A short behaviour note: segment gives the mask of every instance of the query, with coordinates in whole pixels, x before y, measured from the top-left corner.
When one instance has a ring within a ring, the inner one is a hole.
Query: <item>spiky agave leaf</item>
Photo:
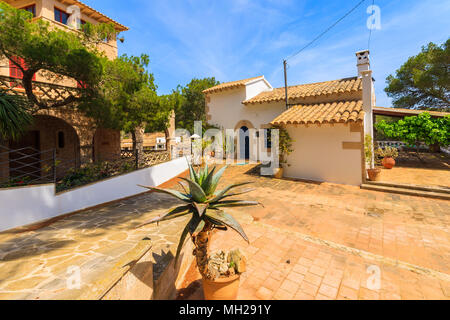
[[[223,201],[223,199],[239,195],[242,195],[253,191],[257,189],[254,188],[249,188],[251,189],[247,189],[237,192],[233,193],[229,193],[223,196],[222,199]]]
[[[218,171],[214,176],[211,183],[211,187],[210,194],[214,194],[214,193],[216,190],[219,183],[220,179],[225,171],[227,169],[228,165],[226,165]]]
[[[209,206],[209,204],[207,203],[198,203],[194,202],[193,204],[198,213],[199,217],[202,217],[204,213]]]
[[[252,206],[261,205],[263,206],[260,202],[256,201],[236,200],[229,200],[225,201],[221,201],[210,205],[210,208],[229,207],[237,207]]]
[[[184,205],[182,206],[178,206],[171,209],[166,213],[164,213],[164,214],[149,220],[136,227],[138,228],[150,224],[168,220],[170,219],[179,217],[187,214],[190,213],[192,208],[191,205]]]
[[[198,176],[194,169],[192,165],[188,163],[189,168],[190,172],[190,178],[191,180],[196,182],[197,184],[198,182]]]
[[[206,201],[207,199],[205,192],[203,190],[199,184],[191,180],[184,178],[180,178],[185,181],[189,184],[190,193],[192,197],[192,199],[191,201],[202,203]]]
[[[210,203],[214,203],[219,201],[225,196],[227,192],[234,188],[245,185],[251,183],[249,182],[242,182],[244,183],[233,184],[228,186],[224,189],[217,193],[215,197],[208,201]]]
[[[174,265],[174,267],[176,267],[179,256],[186,239],[188,233],[192,236],[190,237],[194,237],[200,232],[201,232],[205,225],[205,221],[199,217],[195,215],[193,215],[191,219],[185,227],[180,238],[176,253]]]
[[[157,193],[161,193],[168,194],[178,199],[189,203],[192,201],[190,195],[186,194],[184,194],[176,190],[167,189],[163,189],[155,187],[145,186],[141,185],[137,185],[139,186],[153,191]]]
[[[210,196],[213,192],[212,191],[212,182],[216,168],[215,166],[207,175],[202,184],[201,185],[201,186],[204,191],[206,195],[206,196]]]
[[[219,225],[224,225],[229,227],[233,229],[239,233],[248,243],[250,241],[239,223],[234,218],[234,217],[229,214],[228,214],[221,210],[213,209],[208,209],[205,214],[208,219],[213,223]]]

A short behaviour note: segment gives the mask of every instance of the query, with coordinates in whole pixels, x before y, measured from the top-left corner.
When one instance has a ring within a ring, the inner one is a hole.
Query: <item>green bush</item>
[[[389,123],[383,120],[375,125],[375,128],[383,133],[387,137],[391,139],[397,139],[409,145],[407,146],[414,146],[418,147],[421,143],[431,146],[435,145],[444,146],[444,147],[450,145],[450,116],[439,118],[432,118],[430,114],[425,112],[418,115],[419,116],[406,117],[402,120],[396,121],[398,122]]]

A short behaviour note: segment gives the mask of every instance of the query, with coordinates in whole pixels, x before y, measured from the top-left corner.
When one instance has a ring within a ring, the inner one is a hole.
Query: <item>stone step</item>
[[[405,184],[388,182],[374,181],[367,181],[366,184],[379,186],[386,187],[391,187],[398,188],[415,190],[431,192],[442,193],[450,195],[450,188],[434,186],[425,186],[421,185]]]
[[[392,193],[399,194],[414,196],[422,197],[439,199],[446,200],[450,200],[450,194],[443,192],[435,192],[423,190],[419,190],[407,188],[403,188],[398,186],[385,186],[373,184],[362,184],[361,189],[376,191]]]

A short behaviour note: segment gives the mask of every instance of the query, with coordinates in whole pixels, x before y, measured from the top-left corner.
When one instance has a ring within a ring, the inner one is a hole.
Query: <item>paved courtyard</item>
[[[233,230],[214,234],[212,249],[227,247],[242,247],[248,256],[249,270],[242,277],[239,299],[337,299],[450,299],[450,247],[449,224],[450,203],[446,201],[398,195],[362,190],[357,187],[272,179],[258,176],[253,165],[229,167],[221,185],[250,180],[256,190],[247,195],[245,199],[258,199],[265,206],[230,210],[242,223],[250,238],[250,246],[241,240]],[[167,195],[146,194],[113,204],[72,215],[36,230],[22,230],[0,233],[0,299],[74,299],[90,288],[93,282],[107,272],[108,268],[131,250],[142,239],[150,239],[157,260],[172,245],[177,243],[184,220],[175,220],[139,229],[134,229],[140,222],[161,213],[175,204]],[[197,271],[192,267],[179,291],[179,299],[202,298]],[[66,290],[67,268],[74,265],[80,267],[84,286],[79,290]],[[178,187],[173,180],[163,187]],[[376,273],[370,279],[368,268]],[[380,282],[375,281],[379,270]]]
[[[242,276],[239,299],[450,299],[450,246],[449,223],[450,203],[446,201],[398,195],[362,190],[356,187],[330,184],[318,184],[258,177],[250,166],[237,166],[228,170],[224,183],[250,180],[257,189],[245,197],[261,201],[265,207],[253,207],[230,211],[240,219],[250,238],[250,246],[232,231],[214,233],[212,249],[241,247],[248,257],[249,271]],[[179,299],[202,299],[199,275],[193,265],[179,293]]]

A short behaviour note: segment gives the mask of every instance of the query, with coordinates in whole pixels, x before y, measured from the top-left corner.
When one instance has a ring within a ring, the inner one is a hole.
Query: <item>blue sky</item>
[[[282,60],[297,51],[354,6],[359,0],[262,0],[258,1],[244,0],[130,0],[126,1],[96,0],[83,0],[89,5],[127,26],[131,29],[124,33],[125,42],[119,45],[119,52],[135,55],[147,53],[151,58],[150,71],[154,73],[159,94],[168,93],[179,84],[184,85],[194,78],[215,76],[221,82],[231,81],[263,74],[275,88],[283,86]],[[402,0],[396,1],[374,0],[381,10],[381,30],[373,30],[371,44],[371,65],[374,72],[377,105],[389,107],[391,102],[384,92],[386,77],[397,69],[409,57],[418,53],[422,46],[430,42],[443,43],[450,35],[450,1],[436,0]],[[289,85],[330,80],[357,75],[355,52],[367,48],[369,32],[365,24],[369,15],[365,12],[373,0],[368,0],[314,45],[289,61],[288,79]]]

